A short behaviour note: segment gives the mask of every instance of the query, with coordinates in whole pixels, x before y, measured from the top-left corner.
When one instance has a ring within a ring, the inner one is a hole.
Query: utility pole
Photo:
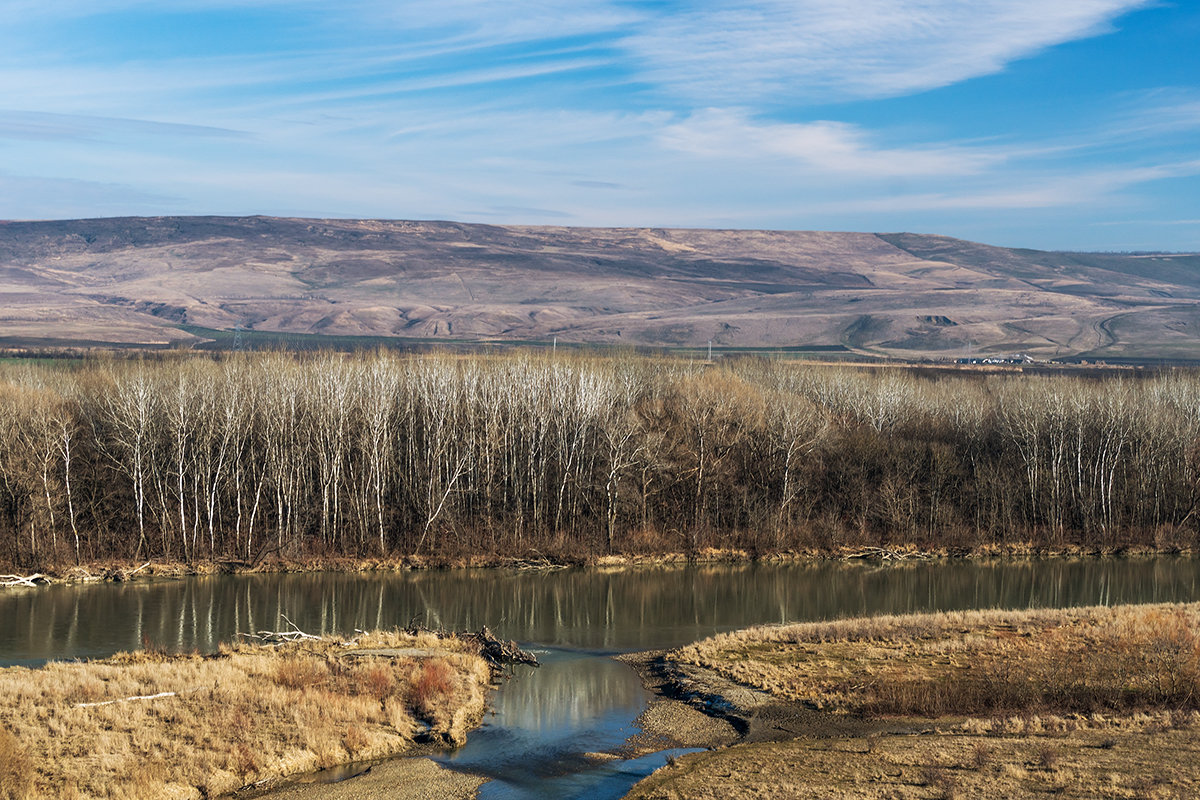
[[[707,359],[710,363],[712,360],[712,341],[711,338],[708,342],[708,357]]]

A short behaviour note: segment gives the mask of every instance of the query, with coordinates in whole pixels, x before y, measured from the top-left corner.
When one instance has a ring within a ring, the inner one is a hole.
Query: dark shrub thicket
[[[693,550],[713,546],[768,550],[869,545],[971,548],[992,544],[1191,547],[1196,541],[1197,470],[1200,466],[1200,375],[1180,371],[1142,380],[951,373],[934,378],[898,369],[857,369],[750,360],[708,366],[668,359],[514,354],[494,357],[241,354],[216,358],[96,362],[72,371],[13,365],[0,372],[0,560],[26,565],[110,557],[257,558],[272,551],[288,555],[464,554],[512,555]]]

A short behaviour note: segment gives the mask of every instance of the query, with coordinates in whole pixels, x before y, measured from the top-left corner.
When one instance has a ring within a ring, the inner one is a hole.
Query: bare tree
[[[139,559],[147,546],[145,518],[148,477],[147,470],[152,445],[157,395],[144,365],[138,364],[132,369],[111,375],[112,387],[100,399],[101,417],[94,422],[103,427],[94,434],[94,438],[114,466],[131,481],[138,536],[134,557]]]

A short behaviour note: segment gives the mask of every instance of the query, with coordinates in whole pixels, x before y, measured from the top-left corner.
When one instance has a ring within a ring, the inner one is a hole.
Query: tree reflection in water
[[[310,633],[348,633],[354,629],[404,627],[414,616],[431,628],[476,629],[487,624],[499,635],[541,648],[542,669],[518,671],[494,696],[495,715],[469,737],[466,747],[442,757],[446,764],[494,778],[481,789],[482,798],[619,798],[641,777],[662,764],[668,753],[600,764],[584,755],[615,748],[630,734],[646,697],[630,668],[606,657],[610,653],[677,646],[713,633],[763,623],[964,608],[1014,608],[1196,600],[1200,559],[1162,557],[1142,559],[1061,559],[987,562],[941,561],[884,566],[866,563],[748,564],[518,572],[509,570],[437,571],[390,574],[314,574],[215,576],[133,584],[60,586],[0,593],[0,664],[36,664],[52,659],[101,657],[149,642],[168,649],[209,651],[238,632],[281,628],[283,614]]]
[[[431,628],[476,629],[487,624],[502,637],[551,646],[616,652],[674,646],[717,632],[753,624],[961,608],[1070,606],[1106,603],[1195,600],[1200,576],[1200,560],[1180,556],[1139,559],[1061,559],[982,562],[935,561],[884,567],[865,563],[753,564],[650,567],[620,570],[574,569],[554,571],[462,570],[375,574],[332,573],[195,577],[179,580],[123,584],[63,585],[0,593],[0,664],[36,664],[51,659],[99,657],[142,646],[144,640],[169,649],[209,651],[238,632],[280,628],[282,614],[312,633],[350,632],[354,629],[402,626],[415,616]]]

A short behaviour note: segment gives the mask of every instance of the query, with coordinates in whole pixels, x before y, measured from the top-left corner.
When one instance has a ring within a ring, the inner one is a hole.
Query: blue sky
[[[341,3],[261,0],[0,0],[0,218],[33,219],[146,214],[241,214],[434,219],[527,224],[716,227],[935,232],[1004,245],[1069,249],[1200,250],[1200,3],[1127,0],[540,0],[506,3],[493,0],[345,0]]]

